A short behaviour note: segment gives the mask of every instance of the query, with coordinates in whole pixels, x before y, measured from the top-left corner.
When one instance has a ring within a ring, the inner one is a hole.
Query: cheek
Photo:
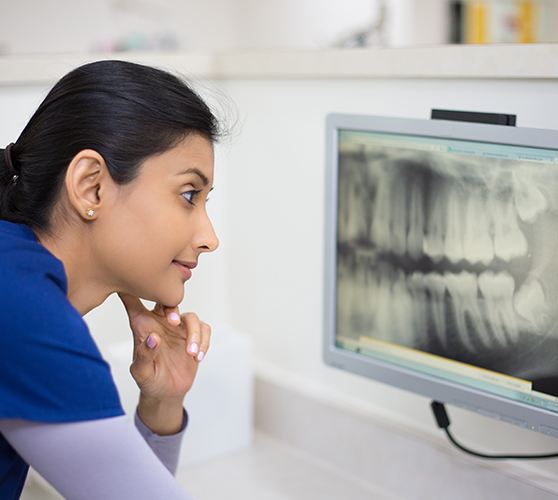
[[[108,279],[129,290],[129,292],[150,300],[164,300],[165,305],[176,301],[180,302],[184,293],[184,284],[181,275],[171,260],[178,258],[187,258],[192,256],[187,248],[191,246],[192,234],[189,213],[186,207],[177,206],[163,199],[158,199],[152,194],[146,198],[152,200],[147,204],[144,197],[130,197],[103,220],[95,239],[101,247],[99,251],[108,273]]]
[[[153,280],[154,276],[168,271],[179,250],[176,241],[176,234],[163,224],[149,217],[136,221],[126,218],[112,217],[109,221],[96,229],[94,239],[98,259],[114,275],[130,279],[135,277],[135,281]]]

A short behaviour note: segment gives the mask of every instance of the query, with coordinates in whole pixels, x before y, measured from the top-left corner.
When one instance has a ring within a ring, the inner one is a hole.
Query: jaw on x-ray
[[[558,244],[558,169],[555,165],[455,155],[444,152],[417,151],[380,147],[343,148],[341,143],[339,160],[338,193],[337,331],[356,339],[364,337],[390,342],[532,381],[534,390],[558,395],[558,264],[555,255]]]

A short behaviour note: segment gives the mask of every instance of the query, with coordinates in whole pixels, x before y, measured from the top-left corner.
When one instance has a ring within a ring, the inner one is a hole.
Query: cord
[[[558,458],[558,453],[536,454],[486,454],[474,451],[460,444],[453,436],[449,429],[450,423],[449,417],[446,411],[444,404],[437,401],[432,401],[431,406],[437,425],[444,430],[448,438],[456,447],[464,452],[481,458],[492,459],[535,459]]]

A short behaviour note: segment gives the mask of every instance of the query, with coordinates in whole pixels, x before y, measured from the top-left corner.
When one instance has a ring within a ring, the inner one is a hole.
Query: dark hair
[[[103,156],[113,181],[121,185],[129,183],[138,176],[141,164],[148,157],[165,151],[193,132],[201,134],[213,143],[220,135],[218,120],[201,97],[178,77],[156,68],[123,61],[106,60],[83,65],[66,74],[53,87],[30,119],[11,150],[12,163],[19,177],[15,184],[11,182],[14,173],[8,166],[0,149],[0,219],[24,224],[47,233],[51,230],[50,217],[64,180],[66,170],[73,157],[82,149],[93,149]]]

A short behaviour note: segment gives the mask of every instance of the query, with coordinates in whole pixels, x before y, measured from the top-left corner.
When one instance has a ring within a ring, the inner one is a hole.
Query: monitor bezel
[[[337,170],[338,130],[344,130],[411,135],[444,139],[466,140],[480,142],[558,150],[558,130],[553,130],[438,120],[390,117],[386,116],[331,113],[326,118],[325,254],[324,271],[324,328],[323,359],[327,365],[341,369],[448,404],[457,406],[522,427],[558,437],[558,413],[435,377],[344,349],[335,346],[337,219]]]

